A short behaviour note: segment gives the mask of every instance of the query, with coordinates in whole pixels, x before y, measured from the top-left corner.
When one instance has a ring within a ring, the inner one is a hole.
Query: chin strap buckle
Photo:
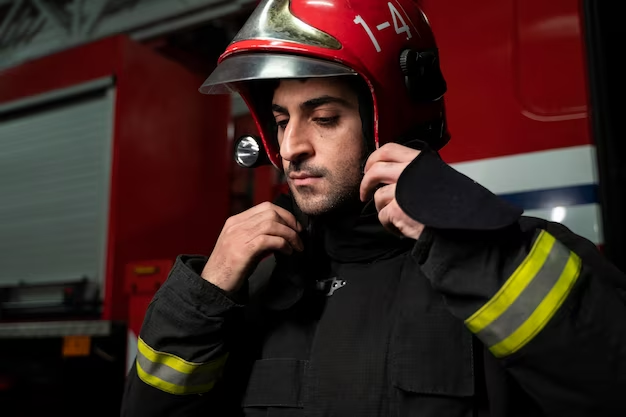
[[[334,292],[343,287],[348,283],[344,280],[335,277],[329,279],[316,281],[316,289],[322,292],[328,297],[333,296]]]

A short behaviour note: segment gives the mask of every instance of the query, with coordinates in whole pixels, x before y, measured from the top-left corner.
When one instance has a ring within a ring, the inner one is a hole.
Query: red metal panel
[[[131,41],[124,43],[121,53],[125,70],[118,75],[118,95],[114,156],[111,221],[114,238],[109,240],[109,265],[115,276],[123,275],[125,265],[129,262],[146,259],[171,258],[180,253],[210,253],[228,213],[229,203],[228,172],[230,161],[225,158],[230,107],[228,97],[200,95],[197,90],[203,80],[182,67]],[[107,298],[120,301],[105,311],[105,315],[114,318],[124,317],[126,305],[123,301],[121,281],[111,280],[107,289]]]
[[[516,24],[514,40],[515,51],[513,64],[516,72],[518,95],[525,111],[531,113],[530,117],[562,119],[586,118],[587,104],[581,26],[577,1],[567,0],[555,0],[548,2],[541,0],[516,0]]]
[[[276,176],[276,169],[273,165],[260,167],[255,169],[254,182],[254,195],[253,204],[257,205],[266,201],[273,201],[277,195],[275,194]]]
[[[583,49],[577,0],[486,0],[478,2],[459,0],[424,0],[425,9],[437,38],[441,53],[442,66],[448,82],[447,107],[452,140],[442,153],[448,162],[457,162],[586,144],[591,142],[586,112],[587,94],[584,78]]]
[[[64,88],[91,80],[116,74],[121,69],[121,63],[118,52],[121,44],[125,39],[121,37],[112,37],[93,43],[86,47],[76,48],[57,54],[44,57],[0,72],[0,103],[11,101],[47,92],[51,90]]]
[[[0,103],[14,100],[106,76],[116,76],[117,82],[107,256],[104,319],[123,320],[127,318],[128,305],[123,292],[124,267],[130,262],[148,259],[172,259],[179,253],[209,253],[228,214],[228,168],[231,161],[225,158],[230,107],[228,97],[204,96],[196,92],[203,80],[180,66],[121,35],[36,60],[0,73]]]

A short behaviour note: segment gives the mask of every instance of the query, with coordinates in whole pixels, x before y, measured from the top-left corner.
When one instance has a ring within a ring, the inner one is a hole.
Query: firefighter
[[[477,416],[625,416],[626,408],[626,335],[625,276],[600,255],[594,245],[558,224],[522,216],[520,211],[445,164],[436,152],[448,142],[443,96],[447,88],[438,63],[437,47],[426,17],[414,0],[262,0],[200,90],[208,94],[237,91],[247,103],[259,129],[262,149],[271,163],[284,173],[291,192],[272,203],[263,203],[227,220],[210,257],[181,256],[148,309],[138,343],[137,359],[129,375],[121,413],[126,416]]]

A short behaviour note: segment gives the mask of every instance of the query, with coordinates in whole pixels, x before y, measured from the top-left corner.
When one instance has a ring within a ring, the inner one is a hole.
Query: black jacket
[[[138,358],[129,376],[121,414],[125,416],[423,416],[626,416],[626,335],[625,276],[600,256],[595,246],[558,224],[520,216],[520,212],[443,163],[433,154],[425,151],[405,170],[398,183],[396,198],[405,212],[428,227],[418,242],[397,238],[383,230],[371,205],[357,214],[318,222],[307,236],[305,255],[264,260],[240,294],[229,296],[198,276],[207,258],[187,256],[179,257],[165,285],[158,292],[148,310],[140,336]]]

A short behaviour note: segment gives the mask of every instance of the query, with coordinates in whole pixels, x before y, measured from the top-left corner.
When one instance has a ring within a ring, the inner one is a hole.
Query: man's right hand
[[[303,251],[303,245],[298,233],[302,230],[302,226],[298,223],[293,214],[282,208],[268,202],[265,202],[230,218],[226,221],[212,253],[202,273],[203,278],[227,292],[233,292],[239,289],[260,261],[271,252],[279,251],[286,254],[290,254],[294,251]]]

